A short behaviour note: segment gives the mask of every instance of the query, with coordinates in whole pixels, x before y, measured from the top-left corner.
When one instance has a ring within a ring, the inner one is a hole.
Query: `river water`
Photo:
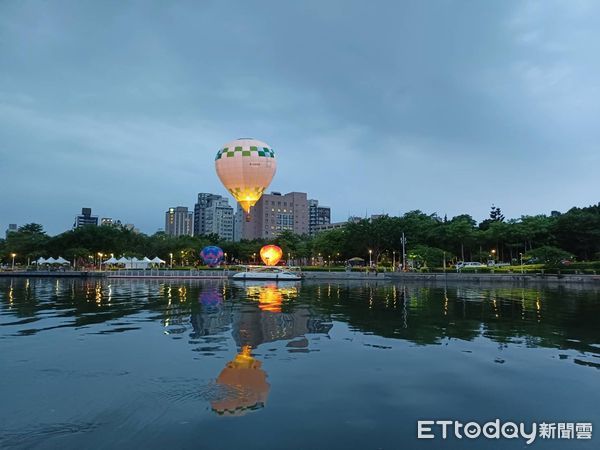
[[[527,448],[524,439],[442,439],[438,431],[435,439],[417,440],[417,420],[504,421],[531,423],[592,423],[592,439],[537,439],[531,448],[600,449],[600,290],[571,287],[541,288],[490,286],[399,284],[380,282],[291,283],[199,281],[32,279],[0,279],[0,448],[45,448],[344,449]]]

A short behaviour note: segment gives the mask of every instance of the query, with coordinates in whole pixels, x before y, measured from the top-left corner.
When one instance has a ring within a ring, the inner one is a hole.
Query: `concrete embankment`
[[[352,272],[307,271],[303,273],[305,280],[316,281],[342,281],[346,280],[359,281],[419,282],[467,283],[472,284],[477,283],[544,284],[577,284],[600,287],[600,275],[571,274],[567,275],[545,274],[519,274],[513,273],[493,274],[457,273],[453,272],[439,273],[386,272],[382,273]],[[43,277],[58,278],[84,278],[91,277],[161,279],[226,279],[235,272],[227,271],[209,271],[195,270],[191,271],[175,270],[123,270],[114,272],[58,271],[14,271],[0,272],[0,277],[16,277],[39,278]]]
[[[3,272],[0,272],[0,277],[11,278],[76,278],[99,277],[103,277],[105,276],[104,272],[70,271],[7,271]]]
[[[439,282],[470,283],[512,283],[535,284],[539,283],[558,284],[590,284],[600,286],[600,275],[568,274],[570,275],[544,274],[517,274],[513,273],[491,274],[492,273],[484,274],[448,273],[409,273],[389,273],[385,274],[386,278],[392,281],[416,281]]]
[[[385,273],[348,272],[340,272],[318,271],[308,271],[303,273],[304,279],[309,280],[379,280],[385,280]]]

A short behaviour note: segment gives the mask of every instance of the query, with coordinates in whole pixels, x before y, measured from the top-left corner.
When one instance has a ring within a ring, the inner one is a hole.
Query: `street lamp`
[[[497,250],[493,249],[491,251],[493,263],[495,266],[496,258],[496,251]]]
[[[373,250],[369,249],[369,267],[372,267],[372,251]]]
[[[10,269],[14,271],[15,261],[16,253],[12,253],[11,255],[12,259],[12,269]]]
[[[402,232],[401,242],[402,246],[402,270],[405,271],[406,271],[406,251],[405,246],[407,242],[407,240],[405,237],[404,232]]]
[[[104,253],[98,252],[99,259],[98,262],[99,270],[101,270],[103,254]]]
[[[225,252],[224,255],[224,260],[226,266],[227,264],[227,252]]]
[[[184,252],[183,250],[179,253],[181,253],[181,266],[184,266]]]
[[[520,261],[521,271],[522,275],[524,273],[523,260],[523,253],[519,253],[520,257]]]
[[[393,254],[393,259],[392,270],[395,271],[396,269],[395,264],[395,260],[396,252],[394,249]]]
[[[173,266],[173,253],[171,253],[173,252],[169,253],[170,259],[170,267],[172,270]]]
[[[253,263],[256,264],[256,253],[253,253]]]

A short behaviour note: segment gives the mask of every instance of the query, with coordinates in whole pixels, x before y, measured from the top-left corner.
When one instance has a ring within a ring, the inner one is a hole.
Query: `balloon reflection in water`
[[[204,307],[218,307],[222,305],[223,301],[223,296],[221,291],[216,288],[210,289],[201,291],[199,299],[199,303]]]
[[[298,287],[296,283],[287,285],[273,283],[268,283],[268,284],[248,286],[246,288],[247,297],[258,301],[259,305],[258,305],[261,310],[277,313],[281,312],[281,307],[284,301],[290,300],[298,296]]]
[[[267,376],[266,372],[261,368],[262,363],[251,356],[251,350],[250,346],[244,346],[239,354],[236,355],[233,361],[228,362],[226,366],[216,380],[217,384],[228,389],[231,394],[222,399],[211,401],[212,410],[222,415],[242,415],[249,411],[259,409],[264,407],[266,403],[270,388],[269,384],[266,380]]]

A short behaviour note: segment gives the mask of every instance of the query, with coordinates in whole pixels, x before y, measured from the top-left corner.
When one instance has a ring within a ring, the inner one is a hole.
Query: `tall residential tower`
[[[179,206],[177,207],[172,207],[167,210],[165,214],[165,234],[172,236],[193,235],[193,214],[189,212],[187,207]]]

